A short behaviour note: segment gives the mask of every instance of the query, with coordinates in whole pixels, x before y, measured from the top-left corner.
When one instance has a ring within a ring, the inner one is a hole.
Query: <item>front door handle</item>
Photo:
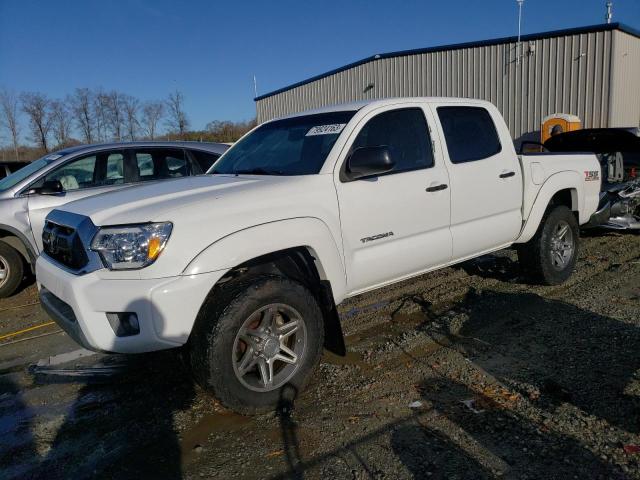
[[[428,192],[434,192],[446,189],[447,187],[448,189],[448,185],[444,184],[439,184],[441,185],[427,187],[426,190]]]
[[[509,172],[502,173],[498,176],[501,178],[508,178],[516,175],[515,174],[514,170]]]

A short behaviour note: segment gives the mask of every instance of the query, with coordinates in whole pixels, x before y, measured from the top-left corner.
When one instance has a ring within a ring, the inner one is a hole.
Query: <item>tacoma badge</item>
[[[366,243],[372,241],[378,240],[384,238],[389,237],[394,235],[393,232],[385,232],[387,233],[383,233],[367,237],[365,237],[360,240],[362,243]]]

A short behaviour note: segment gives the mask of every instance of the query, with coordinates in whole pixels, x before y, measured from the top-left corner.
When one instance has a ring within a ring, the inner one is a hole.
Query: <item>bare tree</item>
[[[108,137],[107,131],[108,127],[108,95],[103,92],[102,89],[98,89],[94,94],[93,99],[93,109],[95,120],[97,140],[105,142]]]
[[[69,141],[71,133],[71,125],[70,114],[67,106],[62,100],[55,100],[51,102],[50,109],[50,113],[53,135],[58,147],[63,147],[67,145]]]
[[[189,121],[184,110],[184,96],[180,91],[176,90],[175,92],[170,93],[167,101],[168,113],[168,118],[167,123],[170,129],[179,134],[182,139],[189,126]]]
[[[81,133],[83,140],[87,143],[93,143],[94,139],[94,130],[95,124],[93,104],[93,93],[87,88],[77,88],[72,96],[69,97],[69,101],[72,113],[75,119],[78,128]]]
[[[154,141],[157,131],[158,125],[164,113],[164,105],[162,102],[150,101],[144,104],[142,108],[142,124],[145,135]]]
[[[14,93],[7,90],[2,90],[0,93],[0,107],[2,116],[0,118],[0,122],[10,133],[13,145],[16,160],[19,160],[19,154],[18,145],[20,129],[19,119],[18,98]]]
[[[140,103],[138,99],[129,95],[122,95],[121,98],[122,106],[127,134],[131,141],[136,141],[136,135],[140,128],[140,123],[138,119],[138,115],[140,108]]]
[[[23,111],[27,114],[33,139],[45,152],[49,152],[48,139],[49,131],[51,127],[50,105],[50,101],[44,94],[35,92],[23,93],[21,97]]]
[[[124,126],[124,116],[122,94],[114,90],[104,96],[105,102],[105,109],[107,117],[107,122],[113,136],[116,141],[122,141]]]

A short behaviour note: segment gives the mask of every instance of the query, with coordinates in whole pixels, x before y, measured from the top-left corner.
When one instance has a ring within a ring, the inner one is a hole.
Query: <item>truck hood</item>
[[[237,232],[268,223],[291,219],[313,217],[322,221],[336,231],[335,238],[339,238],[337,198],[332,173],[300,176],[208,175],[164,181],[152,184],[131,187],[66,204],[59,209],[90,217],[94,225],[101,227],[105,226],[168,221],[174,225],[166,247],[158,261],[142,270],[105,272],[108,278],[163,278],[180,274],[194,257],[220,239]]]
[[[253,183],[266,181],[274,177],[203,175],[155,182],[145,185],[136,185],[116,191],[101,194],[82,199],[67,204],[61,209],[74,213],[89,216],[95,225],[99,226],[167,220],[170,212],[207,200],[213,200],[218,194],[243,187]]]

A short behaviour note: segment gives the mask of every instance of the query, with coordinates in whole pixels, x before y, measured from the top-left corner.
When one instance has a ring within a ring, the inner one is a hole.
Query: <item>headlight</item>
[[[172,222],[159,223],[101,228],[95,236],[91,244],[91,250],[99,252],[106,267],[112,270],[131,269],[140,269],[152,264],[158,257],[164,248],[172,230]]]

